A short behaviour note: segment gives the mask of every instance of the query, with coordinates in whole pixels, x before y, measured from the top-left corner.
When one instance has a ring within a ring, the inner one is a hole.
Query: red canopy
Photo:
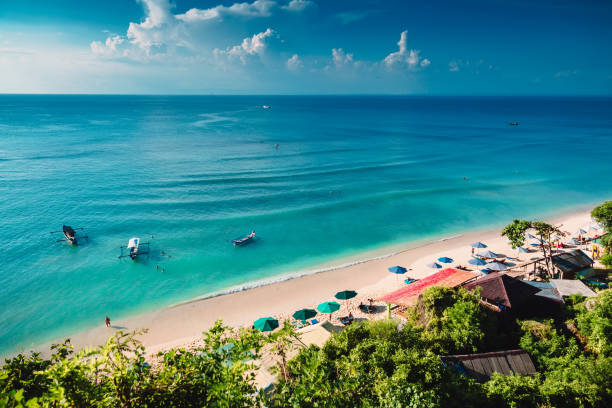
[[[410,306],[414,304],[421,293],[429,287],[433,286],[456,287],[468,281],[476,278],[475,274],[471,272],[458,270],[451,268],[447,268],[393,292],[387,294],[379,299],[379,300],[395,304]]]

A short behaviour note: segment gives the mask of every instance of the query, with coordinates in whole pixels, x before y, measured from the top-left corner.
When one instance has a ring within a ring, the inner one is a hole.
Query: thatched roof
[[[456,355],[445,356],[441,358],[445,364],[468,376],[476,379],[480,381],[488,381],[492,375],[494,371],[504,375],[510,375],[513,373],[523,375],[532,375],[536,373],[535,367],[530,357],[527,352],[521,349],[514,350],[476,354]]]

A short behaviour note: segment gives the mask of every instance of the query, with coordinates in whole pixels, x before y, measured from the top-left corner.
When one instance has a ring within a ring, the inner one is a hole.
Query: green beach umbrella
[[[331,318],[331,314],[336,311],[340,309],[340,304],[336,302],[325,302],[317,306],[317,310],[322,313],[329,313]]]
[[[266,317],[258,319],[254,322],[254,327],[259,330],[263,332],[271,331],[278,327],[279,325],[278,320],[275,319],[271,317]]]
[[[353,298],[357,295],[357,292],[352,290],[344,290],[346,291],[341,291],[335,294],[335,298],[341,300],[347,300]]]
[[[302,309],[297,311],[292,315],[294,319],[304,321],[311,318],[316,316],[317,314],[316,310],[310,309]]]

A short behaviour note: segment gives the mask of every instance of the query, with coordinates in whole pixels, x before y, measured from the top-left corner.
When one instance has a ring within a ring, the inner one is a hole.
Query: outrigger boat
[[[148,254],[149,252],[149,242],[142,243],[139,238],[135,237],[130,239],[126,247],[121,246],[121,254],[118,258],[129,257],[133,260],[137,258],[138,256]],[[124,248],[127,251],[124,255]]]
[[[241,238],[233,240],[232,242],[234,246],[242,246],[247,244],[253,241],[255,237],[255,231],[252,231],[251,233]]]
[[[65,238],[56,240],[56,242],[66,241],[69,245],[73,245],[78,246],[78,238],[87,239],[89,238],[85,235],[77,236],[76,230],[83,230],[83,228],[72,228],[71,226],[63,225],[61,231],[55,231],[49,232],[53,235],[62,232]]]

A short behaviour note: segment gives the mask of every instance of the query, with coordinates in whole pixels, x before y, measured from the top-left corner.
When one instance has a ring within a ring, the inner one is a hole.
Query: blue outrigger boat
[[[252,242],[254,240],[255,236],[255,231],[252,231],[250,234],[238,239],[233,240],[232,242],[234,246],[242,246]]]

